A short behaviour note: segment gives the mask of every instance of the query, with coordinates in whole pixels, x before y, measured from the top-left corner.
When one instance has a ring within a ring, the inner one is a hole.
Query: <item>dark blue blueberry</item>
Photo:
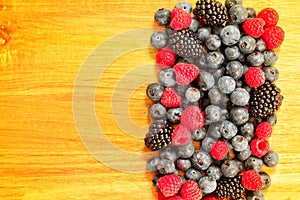
[[[168,24],[170,20],[171,12],[170,10],[165,8],[160,8],[162,9],[157,10],[154,17],[157,23],[164,25]]]
[[[155,103],[157,104],[154,104],[150,107],[148,112],[151,118],[154,120],[162,119],[166,117],[166,112],[167,112],[165,107],[161,104],[159,103]]]
[[[156,101],[160,100],[160,99],[162,96],[164,92],[164,87],[159,83],[152,83],[148,85],[146,91],[147,95],[151,100]]]
[[[156,48],[156,49],[160,49],[166,46],[168,42],[168,38],[167,34],[159,31],[154,33],[153,33],[151,37],[151,42],[152,46]]]

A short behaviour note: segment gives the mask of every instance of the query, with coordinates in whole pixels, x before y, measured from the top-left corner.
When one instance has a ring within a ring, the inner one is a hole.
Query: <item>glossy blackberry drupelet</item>
[[[144,138],[145,145],[149,148],[154,151],[161,149],[161,148],[166,146],[171,143],[172,137],[172,135],[174,128],[170,125],[164,120],[156,120],[158,121],[154,121],[150,127],[149,131],[146,135],[145,140]]]
[[[222,3],[215,0],[199,0],[196,2],[196,6],[193,10],[193,13],[199,20],[200,21],[211,26],[216,26],[221,25],[226,21],[228,20],[228,14],[227,10],[223,5],[222,7]]]
[[[169,34],[169,43],[170,47],[175,53],[184,58],[195,58],[199,57],[206,51],[203,47],[203,46],[196,33],[189,29],[185,29],[183,30],[177,31],[171,30]]]
[[[256,89],[253,89],[251,95],[250,94],[249,108],[249,112],[251,116],[264,118],[274,114],[275,111],[279,109],[281,105],[283,100],[283,96],[280,93],[280,89],[274,84],[269,83],[271,82],[266,82],[266,83]]]
[[[242,184],[241,182],[242,176],[235,176],[237,177],[229,178],[223,177],[218,181],[217,182],[217,187],[214,193],[219,198],[226,198],[237,199],[244,196],[245,189]]]

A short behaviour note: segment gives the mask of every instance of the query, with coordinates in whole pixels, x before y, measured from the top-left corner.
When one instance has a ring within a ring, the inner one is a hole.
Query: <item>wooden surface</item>
[[[151,200],[156,198],[156,193],[151,181],[152,173],[131,173],[110,168],[106,163],[100,162],[86,149],[80,138],[74,119],[72,106],[73,90],[76,78],[81,66],[92,50],[114,36],[133,29],[158,27],[153,21],[153,14],[160,7],[172,8],[177,1],[172,1],[120,0],[103,1],[97,0],[67,0],[37,1],[3,0],[0,9],[0,23],[10,34],[11,40],[5,45],[0,47],[0,199],[138,199]],[[243,0],[246,7],[254,7],[258,10],[270,6],[276,9],[280,15],[279,25],[286,31],[286,38],[282,46],[278,51],[279,59],[275,66],[280,70],[280,78],[277,84],[282,90],[285,99],[278,116],[278,121],[274,134],[270,140],[271,147],[280,154],[280,162],[277,167],[268,171],[272,177],[272,186],[265,194],[267,200],[298,200],[300,196],[300,149],[299,145],[300,133],[299,116],[300,110],[299,95],[300,97],[299,82],[300,35],[299,31],[300,17],[299,12],[300,2],[295,0],[268,0],[264,1],[254,0]],[[95,102],[96,115],[104,133],[108,140],[121,149],[142,154],[146,151],[143,145],[143,132],[137,133],[138,137],[126,134],[115,121],[112,101],[115,88],[121,78],[139,66],[154,63],[155,49],[149,48],[138,50],[134,49],[119,57],[103,72],[96,87]],[[148,124],[147,108],[151,103],[145,96],[145,88],[148,83],[156,80],[155,70],[144,70],[151,78],[142,77],[143,84],[132,90],[121,88],[117,90],[130,95],[129,105],[126,109],[137,127],[145,128]],[[121,43],[116,43],[106,48],[114,53],[120,46],[131,46],[131,39]],[[124,165],[124,158],[118,158],[120,165]],[[109,148],[100,153],[110,153]],[[139,39],[149,41],[147,37]],[[90,98],[86,102],[95,100]]]

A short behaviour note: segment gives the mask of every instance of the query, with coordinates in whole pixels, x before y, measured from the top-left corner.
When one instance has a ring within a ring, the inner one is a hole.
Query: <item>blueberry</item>
[[[201,89],[201,90],[205,91],[209,90],[214,86],[215,82],[213,75],[211,73],[203,71],[201,71],[200,74],[199,83],[198,81],[199,86]]]
[[[266,44],[264,40],[262,39],[258,39],[256,43],[256,48],[255,49],[260,52],[261,52],[265,51],[266,47]]]
[[[193,141],[199,141],[204,139],[206,135],[206,131],[205,127],[204,127],[200,128],[201,129],[191,131],[191,134]]]
[[[223,54],[221,52],[217,51],[213,51],[208,53],[207,54],[207,66],[211,68],[215,69],[219,68],[223,64],[225,59]]]
[[[190,14],[192,11],[192,6],[189,2],[183,1],[182,2],[178,2],[175,6],[175,8],[181,8],[186,12]]]
[[[177,146],[177,155],[181,158],[190,158],[194,153],[194,146],[192,142],[189,142],[189,143],[185,145]]]
[[[249,122],[246,123],[240,127],[240,131],[243,136],[250,142],[254,136],[254,127],[253,123]]]
[[[253,66],[261,66],[264,62],[264,55],[260,52],[255,51],[253,52],[247,56],[247,60],[250,65]]]
[[[151,42],[152,46],[158,49],[160,49],[166,46],[168,41],[168,37],[167,34],[159,31],[154,33],[153,33],[151,37]]]
[[[240,135],[236,135],[232,140],[231,143],[235,151],[239,151],[239,152],[247,149],[248,145],[248,142],[246,138]]]
[[[180,122],[180,117],[182,113],[182,108],[172,108],[168,110],[167,113],[167,118],[170,123],[175,124],[179,124]]]
[[[188,87],[189,89],[189,85],[182,86],[180,85],[175,85],[175,87],[174,87],[177,93],[181,96],[185,96],[185,93],[187,89]]]
[[[268,167],[273,167],[277,165],[279,160],[279,158],[278,154],[274,151],[269,151],[263,158],[263,160],[264,164]]]
[[[191,161],[188,159],[179,159],[176,161],[176,165],[178,169],[184,172],[190,168],[191,166]]]
[[[216,141],[216,140],[210,137],[205,137],[202,142],[201,145],[201,150],[205,150],[204,151],[209,153],[212,147],[212,146]]]
[[[230,99],[233,104],[239,106],[244,106],[248,104],[250,97],[249,93],[243,88],[236,88],[235,91],[232,92],[230,96]]]
[[[242,160],[240,161],[244,161],[246,160],[250,157],[251,153],[251,150],[249,144],[246,149],[242,151],[238,152],[236,152],[236,155],[237,159]]]
[[[199,170],[206,170],[210,165],[212,161],[212,159],[210,155],[204,151],[202,150],[198,150],[200,151],[195,151],[193,154],[191,159],[193,167]]]
[[[236,163],[238,167],[238,174],[244,171],[244,163],[242,161],[234,159],[234,160]]]
[[[214,138],[212,139],[219,140],[217,139],[221,138],[221,132],[220,127],[221,129],[221,123],[223,122],[213,122],[215,123],[211,123],[208,128],[207,135],[207,137]]]
[[[224,120],[221,125],[220,127],[220,131],[223,138],[224,137],[226,139],[230,139],[232,138],[237,134],[238,130],[236,125],[235,125],[231,122],[227,120]]]
[[[268,188],[269,186],[270,188],[271,183],[271,179],[269,175],[265,172],[261,172],[258,174],[260,174],[263,184],[262,190],[264,190]]]
[[[159,74],[159,81],[161,84],[162,85],[166,87],[173,87],[176,83],[175,77],[175,73],[173,68],[166,68],[168,69],[161,70]]]
[[[235,26],[233,25],[230,25],[226,26],[221,30],[220,35],[222,41],[225,45],[230,46],[231,46],[237,43],[239,40],[241,36],[239,29]]]
[[[248,16],[248,18],[256,18],[256,10],[253,8],[246,8]]]
[[[209,50],[217,50],[221,45],[221,41],[219,36],[215,34],[212,34],[208,36],[205,42],[206,46]]]
[[[244,63],[246,61],[246,57],[244,53],[240,53],[240,57],[239,55],[238,60],[239,61],[242,63]]]
[[[213,165],[214,166],[210,166],[206,171],[207,176],[211,177],[212,179],[217,181],[218,180],[221,178],[222,174],[222,173],[219,167],[217,167]]]
[[[231,61],[227,64],[226,69],[227,71],[230,76],[232,77],[236,80],[237,80],[243,76],[243,71],[244,69],[242,64],[238,61]]]
[[[196,102],[200,99],[201,95],[200,91],[196,88],[192,87],[190,87],[186,90],[185,97],[186,99],[191,102]]]
[[[246,200],[264,200],[264,195],[262,191],[258,190],[259,191],[249,191],[247,194]]]
[[[150,158],[147,162],[147,169],[152,172],[157,172],[157,166],[160,160],[160,158],[156,157],[152,157],[154,158]]]
[[[277,69],[273,67],[269,66],[271,67],[264,67],[263,70],[264,74],[265,72],[265,77],[266,81],[270,81],[272,83],[278,80],[279,76],[279,73]]]
[[[160,159],[157,165],[157,170],[158,168],[159,173],[164,174],[171,174],[176,172],[176,169],[173,161],[166,159]]]
[[[228,178],[231,178],[235,176],[239,173],[240,170],[238,165],[236,161],[234,160],[225,160],[221,166],[221,170],[223,175]]]
[[[274,114],[267,117],[267,122],[269,122],[273,127],[275,125],[277,121],[277,117],[275,113]]]
[[[191,23],[189,27],[189,29],[193,31],[194,32],[196,32],[198,30],[199,26],[199,21],[197,19],[193,18]]]
[[[198,39],[199,37],[200,41],[205,42],[208,37],[211,33],[211,28],[209,27],[200,27],[198,30]]]
[[[249,36],[243,36],[240,40],[238,44],[239,48],[241,52],[241,53],[245,54],[249,54],[253,52],[255,50],[256,46],[256,41],[253,37]]]
[[[225,76],[221,77],[218,81],[218,86],[221,92],[225,94],[229,94],[235,90],[236,85],[235,81],[232,77],[228,76]]]
[[[217,186],[217,182],[213,178],[208,176],[203,176],[205,177],[200,178],[199,183],[199,185],[201,189],[204,192],[202,193],[208,194],[214,192]]]
[[[222,115],[222,111],[221,111],[220,107],[219,107],[215,105],[209,105],[209,106],[205,108],[205,113],[206,119],[209,123],[214,122],[216,122],[220,120]]]
[[[211,73],[213,76],[215,80],[216,83],[222,76],[223,76],[225,72],[225,68],[224,67],[220,67],[220,68],[215,69],[209,68],[211,69],[207,69],[209,73]]]
[[[185,175],[186,179],[191,180],[198,182],[202,176],[201,172],[193,168],[189,168],[185,173]]]
[[[246,170],[256,170],[254,171],[260,172],[262,169],[263,165],[263,161],[261,159],[254,157],[250,157],[246,160],[245,165]]]
[[[218,88],[213,88],[209,90],[208,94],[210,101],[212,105],[217,105],[221,107],[225,107],[227,106],[228,98],[225,93],[224,95]]]
[[[148,85],[146,91],[147,95],[151,100],[156,101],[160,100],[160,99],[162,96],[164,92],[164,87],[159,83],[152,83]]]
[[[234,60],[238,59],[239,55],[240,57],[240,52],[238,47],[236,46],[230,46],[232,47],[227,47],[224,52],[225,56],[228,60]]]
[[[233,6],[236,5],[242,5],[242,0],[226,0],[225,3],[226,8],[229,9]]]
[[[163,159],[167,159],[174,162],[179,156],[178,157],[177,150],[176,151],[175,147],[171,146],[167,146],[162,148],[161,148],[159,152],[159,157]]]
[[[170,20],[171,12],[170,10],[165,8],[160,8],[162,9],[157,10],[154,17],[157,23],[164,25],[168,24]]]
[[[237,125],[241,125],[247,122],[249,118],[249,115],[248,110],[242,107],[234,106],[236,107],[233,107],[230,113],[230,117],[233,123],[235,123]]]
[[[265,51],[263,52],[264,58],[264,66],[269,66],[275,64],[278,59],[278,55],[275,51],[271,50],[269,51]]]
[[[233,6],[229,9],[229,13],[231,21],[236,24],[240,24],[244,22],[247,19],[248,15],[247,11],[243,6],[238,4]]]
[[[149,112],[150,117],[155,120],[164,118],[165,116],[166,118],[166,109],[162,104],[158,103],[157,103],[155,104],[154,104],[150,107],[148,112]]]
[[[197,106],[199,106],[199,102],[198,101],[194,102],[191,102],[185,98],[182,100],[181,108],[184,110],[188,107],[192,105]]]

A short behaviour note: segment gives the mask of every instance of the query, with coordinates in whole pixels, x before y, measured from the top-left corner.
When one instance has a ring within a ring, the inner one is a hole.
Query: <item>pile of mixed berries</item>
[[[155,21],[159,24],[165,26],[165,31],[154,32],[151,38],[151,44],[157,49],[156,62],[161,70],[158,77],[158,82],[149,84],[146,91],[153,104],[148,110],[152,121],[144,140],[146,146],[153,151],[159,150],[159,155],[148,160],[147,167],[151,172],[155,172],[153,182],[158,191],[158,200],[191,200],[210,199],[261,200],[265,198],[262,191],[270,186],[271,182],[270,176],[261,170],[263,166],[274,167],[278,162],[278,154],[270,149],[268,140],[272,134],[273,127],[276,122],[276,112],[280,107],[283,100],[280,90],[275,84],[279,74],[274,65],[278,58],[277,53],[273,50],[280,46],[284,39],[284,32],[282,28],[276,25],[279,19],[278,13],[272,8],[265,8],[257,13],[253,8],[245,8],[240,0],[226,0],[225,5],[215,0],[198,0],[194,8],[187,2],[178,2],[173,9],[161,8],[155,12]]]

